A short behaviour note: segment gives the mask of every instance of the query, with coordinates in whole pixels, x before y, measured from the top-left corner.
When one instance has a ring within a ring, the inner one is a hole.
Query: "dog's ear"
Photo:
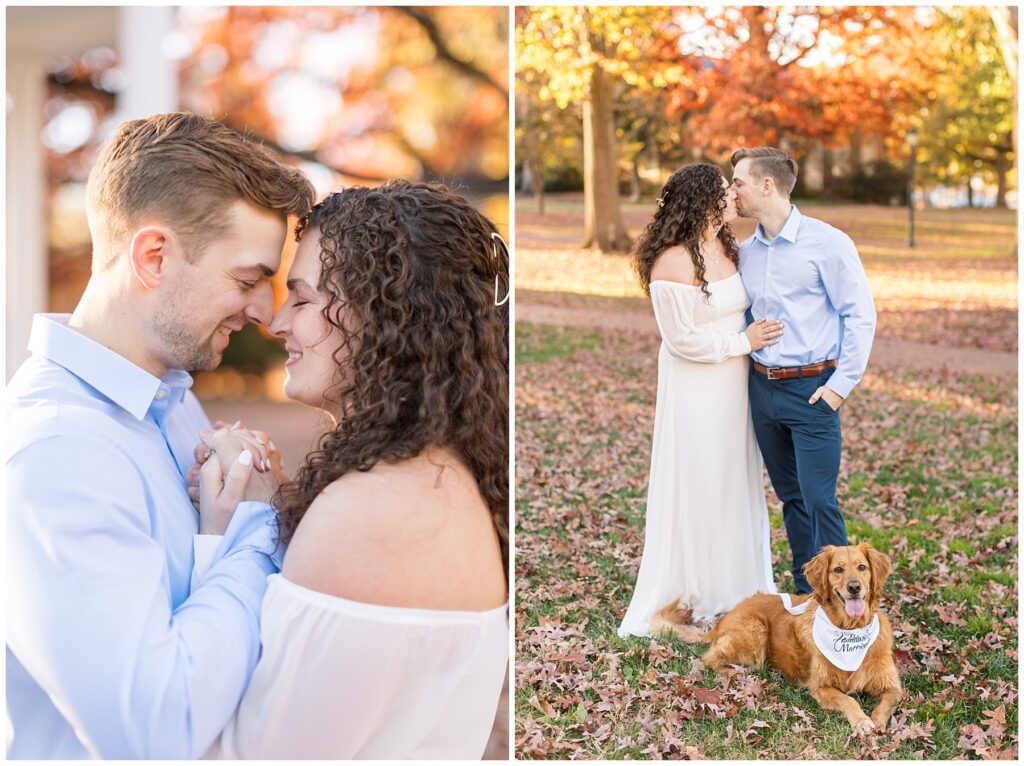
[[[831,565],[832,554],[836,546],[824,546],[818,554],[803,566],[804,575],[815,594],[825,601],[829,599],[828,571]]]
[[[889,557],[875,549],[868,543],[861,543],[858,547],[867,559],[871,574],[871,591],[873,596],[877,597],[881,596],[883,588],[892,570],[892,564]]]

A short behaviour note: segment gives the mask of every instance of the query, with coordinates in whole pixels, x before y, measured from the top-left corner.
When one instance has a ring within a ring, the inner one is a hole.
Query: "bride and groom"
[[[506,253],[494,251],[495,226],[463,198],[440,186],[396,181],[334,193],[317,205],[308,179],[221,124],[185,113],[125,123],[98,158],[88,183],[88,214],[94,249],[91,280],[74,314],[35,316],[29,358],[7,389],[8,628],[7,633],[7,755],[11,758],[480,758],[486,745],[507,666],[508,444],[508,309],[495,301],[495,279],[507,269]],[[270,436],[241,426],[210,428],[185,371],[217,367],[231,334],[249,322],[267,326],[288,349],[286,395],[327,412],[334,423],[291,479],[284,472]],[[286,302],[275,317],[270,279],[279,268],[288,214],[301,217]]]
[[[677,599],[699,619],[712,619],[755,592],[777,593],[771,570],[770,532],[762,476],[762,459],[782,505],[797,593],[811,592],[802,568],[824,545],[847,545],[846,527],[835,494],[841,454],[840,407],[865,372],[877,317],[864,270],[851,238],[826,223],[803,215],[790,201],[798,164],[780,149],[740,149],[732,155],[733,176],[731,185],[715,165],[697,164],[678,169],[666,182],[655,214],[635,246],[633,260],[644,289],[650,296],[662,338],[643,556],[633,596],[619,630],[621,637],[650,635],[650,618]],[[753,236],[738,246],[728,224],[740,215],[759,221]]]

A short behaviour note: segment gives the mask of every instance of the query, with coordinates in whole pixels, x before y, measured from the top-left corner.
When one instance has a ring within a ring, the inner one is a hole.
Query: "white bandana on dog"
[[[877,638],[880,631],[879,619],[876,613],[869,625],[860,629],[841,629],[832,624],[824,609],[818,608],[815,613],[812,628],[812,637],[816,646],[830,663],[843,671],[855,671],[859,669],[869,649]],[[784,606],[790,614],[797,615],[804,614],[811,603],[811,599],[793,607],[790,594],[780,594]]]

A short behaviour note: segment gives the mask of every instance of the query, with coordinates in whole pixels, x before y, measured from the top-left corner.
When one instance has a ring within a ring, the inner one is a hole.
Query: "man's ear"
[[[170,233],[166,229],[156,226],[147,226],[136,231],[129,245],[129,257],[132,270],[137,280],[147,289],[155,289],[165,275],[168,267],[169,250],[172,246]]]
[[[776,187],[774,179],[770,176],[766,175],[762,182],[762,186],[763,192],[765,196],[770,196],[776,191]]]

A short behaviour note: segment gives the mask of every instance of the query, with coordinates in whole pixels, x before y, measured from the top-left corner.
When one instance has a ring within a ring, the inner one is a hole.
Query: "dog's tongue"
[[[854,618],[862,616],[865,610],[865,601],[862,599],[848,599],[845,603],[845,608],[847,615]]]

